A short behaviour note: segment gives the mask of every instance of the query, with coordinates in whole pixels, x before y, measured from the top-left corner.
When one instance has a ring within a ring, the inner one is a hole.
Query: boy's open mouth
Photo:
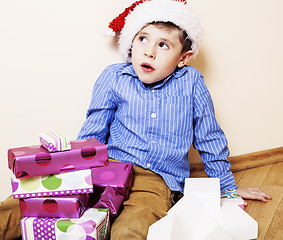
[[[142,66],[141,67],[143,71],[147,72],[151,72],[155,70],[150,64],[144,63],[140,65]]]

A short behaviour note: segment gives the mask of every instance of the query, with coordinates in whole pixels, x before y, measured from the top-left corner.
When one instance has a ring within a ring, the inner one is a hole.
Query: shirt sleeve
[[[199,152],[201,157],[204,164],[205,170],[209,177],[216,177],[220,178],[220,182],[221,190],[237,189],[237,188],[233,174],[230,169],[231,167],[231,163],[227,158],[229,154],[228,143],[224,133],[220,127],[216,120],[212,99],[208,90],[203,80],[203,78],[200,74],[198,77],[194,87],[194,138],[193,145]]]
[[[116,109],[116,105],[113,100],[112,95],[112,85],[114,81],[115,75],[108,66],[99,77],[95,83],[93,89],[91,102],[86,115],[86,119],[78,135],[78,139],[91,138],[95,138],[102,142],[102,143],[106,143],[109,132],[109,128],[114,118],[115,111]]]

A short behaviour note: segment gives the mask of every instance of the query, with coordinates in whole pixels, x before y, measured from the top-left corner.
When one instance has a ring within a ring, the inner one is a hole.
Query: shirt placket
[[[152,154],[150,156],[146,165],[147,168],[151,168],[155,167],[153,166],[156,156],[157,146],[158,136],[156,132],[156,130],[160,121],[159,107],[157,93],[158,95],[158,89],[148,89],[148,99],[150,99],[149,104],[149,110],[148,114],[149,114],[148,120],[149,118],[148,125],[148,135],[149,147],[151,151]]]

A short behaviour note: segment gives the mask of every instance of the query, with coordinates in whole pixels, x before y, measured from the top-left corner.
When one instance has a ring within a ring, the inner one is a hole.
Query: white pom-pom
[[[106,37],[114,37],[115,35],[115,33],[112,29],[108,28],[103,32],[103,35]]]

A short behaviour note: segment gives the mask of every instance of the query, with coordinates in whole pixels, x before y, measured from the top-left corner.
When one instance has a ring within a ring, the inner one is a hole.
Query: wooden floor
[[[258,239],[265,240],[283,240],[283,162],[264,166],[236,172],[234,174],[236,182],[239,186],[248,187],[255,187],[260,188],[264,191],[272,195],[273,199],[267,203],[264,203],[257,201],[248,200],[248,205],[246,208],[246,212],[255,219],[258,223],[259,228],[259,232]]]
[[[278,148],[278,149],[269,151],[270,154],[266,154],[268,151],[261,152],[257,154],[253,154],[253,167],[249,168],[250,165],[246,166],[247,159],[251,160],[251,156],[249,155],[242,156],[231,161],[233,170],[237,185],[244,187],[254,187],[259,188],[272,195],[273,199],[265,203],[258,201],[248,200],[248,205],[246,208],[246,212],[258,222],[259,231],[258,232],[258,240],[283,240],[283,156],[282,152],[283,148]],[[198,163],[197,165],[193,166],[192,173],[192,177],[200,177],[205,175],[204,171]]]

